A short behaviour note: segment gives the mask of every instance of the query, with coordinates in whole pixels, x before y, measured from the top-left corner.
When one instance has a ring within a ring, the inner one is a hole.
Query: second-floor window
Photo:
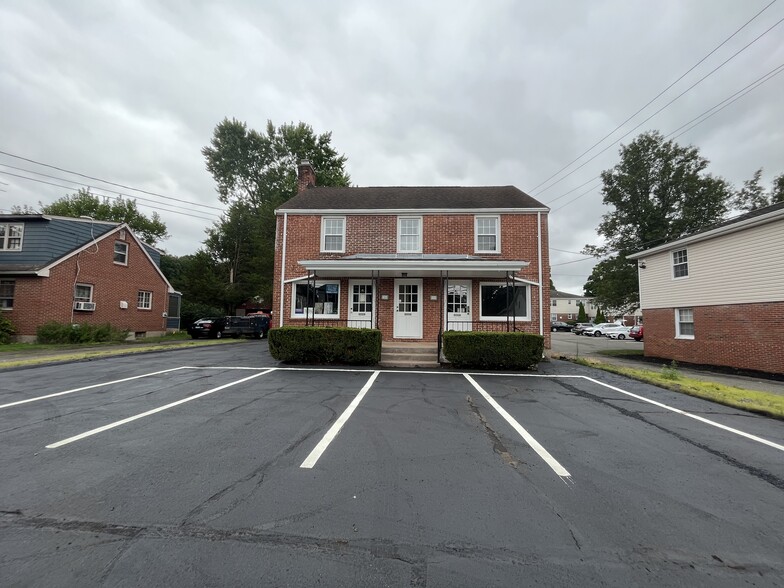
[[[341,253],[345,251],[345,217],[323,217],[321,231],[321,252],[339,252]]]
[[[128,244],[121,241],[115,241],[114,248],[114,263],[123,265],[127,265],[128,261]]]
[[[689,272],[688,267],[688,262],[687,249],[675,251],[672,253],[673,265],[673,277],[675,278],[688,277]]]
[[[422,253],[422,217],[398,217],[398,244],[397,251],[403,253]]]
[[[499,216],[475,216],[475,251],[478,253],[496,253],[500,252],[500,248],[499,244],[500,240]]]
[[[0,250],[5,251],[21,251],[24,224],[0,224]]]
[[[140,309],[150,310],[152,307],[152,292],[148,291],[139,291],[137,298],[137,308]]]

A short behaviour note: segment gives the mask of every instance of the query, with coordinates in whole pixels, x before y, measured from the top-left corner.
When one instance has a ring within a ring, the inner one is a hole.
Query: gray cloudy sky
[[[356,185],[515,185],[551,207],[550,238],[553,278],[558,289],[579,293],[594,263],[572,253],[597,240],[596,230],[603,208],[597,181],[586,183],[618,161],[617,144],[550,189],[535,188],[630,116],[766,6],[771,0],[565,1],[531,2],[501,0],[408,2],[336,1],[269,2],[6,0],[0,4],[0,151],[182,200],[188,204],[117,188],[0,153],[0,209],[51,202],[73,190],[14,177],[12,173],[75,188],[90,183],[96,193],[135,195],[143,213],[157,209],[173,234],[161,247],[179,256],[198,250],[211,219],[220,206],[200,152],[220,119],[235,117],[260,130],[265,124],[304,121],[318,132],[332,131],[334,147],[348,157],[347,169]],[[739,185],[762,166],[766,184],[784,169],[784,75],[778,75],[675,140],[696,146],[711,162],[709,170]],[[644,130],[672,131],[784,64],[783,22],[626,138],[627,143]],[[620,137],[783,18],[784,1],[775,3],[613,137]],[[609,139],[588,156],[613,143]]]

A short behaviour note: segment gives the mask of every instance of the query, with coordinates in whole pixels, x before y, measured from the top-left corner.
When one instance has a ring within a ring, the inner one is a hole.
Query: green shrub
[[[280,361],[299,363],[337,363],[355,365],[373,365],[379,363],[381,350],[381,332],[376,329],[365,329],[318,327],[289,327],[272,328],[268,333],[269,341],[269,349],[272,357]]]
[[[1,315],[0,316],[0,344],[7,344],[11,342],[11,337],[15,334],[15,330],[12,324],[9,319]]]
[[[448,331],[443,334],[443,352],[446,359],[456,367],[464,367],[488,369],[527,369],[535,367],[542,358],[544,347],[544,337],[539,335],[515,332],[480,332]]]
[[[108,342],[120,342],[127,339],[128,331],[117,329],[107,323],[98,325],[59,323],[52,321],[38,327],[36,334],[38,343],[45,344],[74,344]]]

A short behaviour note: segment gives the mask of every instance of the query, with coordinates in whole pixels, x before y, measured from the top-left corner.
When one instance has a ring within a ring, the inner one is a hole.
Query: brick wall
[[[37,327],[47,322],[100,324],[109,323],[120,329],[126,329],[132,333],[162,334],[166,332],[166,318],[162,316],[168,305],[168,286],[139,246],[129,235],[125,241],[128,245],[128,266],[113,263],[115,234],[98,241],[97,251],[92,247],[50,269],[50,277],[15,277],[14,309],[3,314],[13,322],[20,340],[28,341],[34,338]],[[96,311],[72,311],[74,283],[92,285]],[[136,309],[139,290],[152,292],[152,308],[148,310]],[[120,309],[120,301],[128,301],[128,309]]]
[[[644,309],[645,343],[645,355],[655,357],[691,363],[713,365],[775,373],[784,373],[784,302],[693,307],[695,336],[693,340],[675,338],[675,309]]]

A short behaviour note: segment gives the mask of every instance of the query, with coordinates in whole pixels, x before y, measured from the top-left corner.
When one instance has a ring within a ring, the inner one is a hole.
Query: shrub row
[[[37,342],[43,344],[61,344],[68,343],[72,344],[106,342],[120,342],[126,340],[128,336],[128,331],[114,328],[108,323],[99,325],[83,324],[73,324],[53,322],[48,322],[36,329]]]
[[[15,330],[12,324],[9,319],[1,315],[0,316],[0,344],[6,344],[11,342],[11,337],[15,334]]]
[[[288,326],[271,329],[268,334],[269,340],[269,350],[273,358],[282,361],[298,363],[338,363],[354,365],[373,365],[379,363],[381,351],[381,331],[376,329],[366,329],[319,327],[296,327]]]
[[[535,367],[542,358],[544,349],[544,337],[539,335],[524,333],[447,331],[443,333],[443,352],[446,359],[456,367],[492,369],[527,369]]]

